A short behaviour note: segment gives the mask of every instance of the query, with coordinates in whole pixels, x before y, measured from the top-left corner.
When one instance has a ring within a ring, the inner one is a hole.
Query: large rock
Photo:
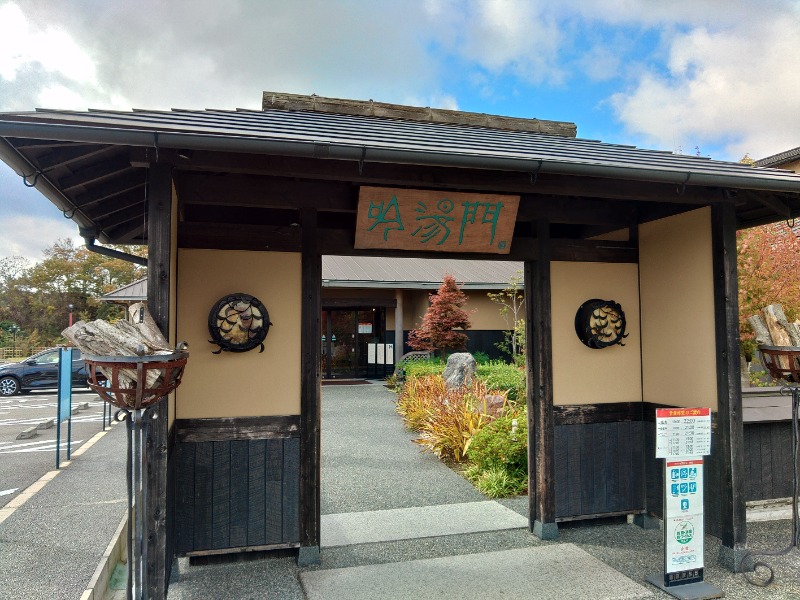
[[[454,353],[449,356],[443,375],[447,389],[457,389],[470,383],[475,374],[477,366],[475,359],[470,353]]]

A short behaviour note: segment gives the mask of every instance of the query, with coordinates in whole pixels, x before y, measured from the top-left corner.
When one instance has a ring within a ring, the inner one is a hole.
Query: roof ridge
[[[262,110],[305,111],[370,116],[424,122],[460,125],[470,125],[505,130],[544,133],[565,137],[575,138],[577,134],[577,126],[571,122],[556,121],[495,115],[455,110],[377,102],[371,100],[356,100],[324,97],[313,94],[306,95],[264,91],[262,98]]]

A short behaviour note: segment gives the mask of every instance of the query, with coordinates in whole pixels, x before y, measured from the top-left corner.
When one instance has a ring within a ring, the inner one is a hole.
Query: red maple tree
[[[420,324],[409,333],[408,345],[416,350],[437,350],[443,354],[464,349],[468,338],[466,334],[454,330],[459,329],[464,330],[470,328],[470,320],[467,312],[461,308],[467,302],[467,297],[459,288],[453,276],[446,274],[440,287],[437,292],[429,296],[430,304]]]

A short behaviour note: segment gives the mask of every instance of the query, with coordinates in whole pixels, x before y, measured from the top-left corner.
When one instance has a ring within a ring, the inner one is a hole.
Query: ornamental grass
[[[420,437],[415,440],[424,450],[432,452],[445,461],[463,462],[472,439],[485,425],[493,420],[498,413],[497,409],[487,405],[487,397],[494,397],[496,403],[498,396],[504,408],[507,394],[489,389],[485,382],[475,378],[471,384],[460,389],[448,390],[441,375],[428,375],[407,380],[397,402],[397,411],[402,417],[407,427],[420,433]]]

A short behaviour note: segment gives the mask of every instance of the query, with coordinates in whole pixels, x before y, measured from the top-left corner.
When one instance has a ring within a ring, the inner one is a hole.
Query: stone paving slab
[[[453,504],[327,515],[322,515],[321,534],[321,546],[328,547],[440,536],[524,528],[528,526],[528,520],[514,511],[494,501],[485,501]]]
[[[484,600],[488,598],[502,598],[506,600],[529,600],[533,599],[584,600],[588,598],[599,600],[633,600],[653,597],[651,592],[571,543],[520,549],[395,563],[305,572],[300,577],[308,600],[375,600],[384,598],[395,600],[429,598],[440,600]]]

